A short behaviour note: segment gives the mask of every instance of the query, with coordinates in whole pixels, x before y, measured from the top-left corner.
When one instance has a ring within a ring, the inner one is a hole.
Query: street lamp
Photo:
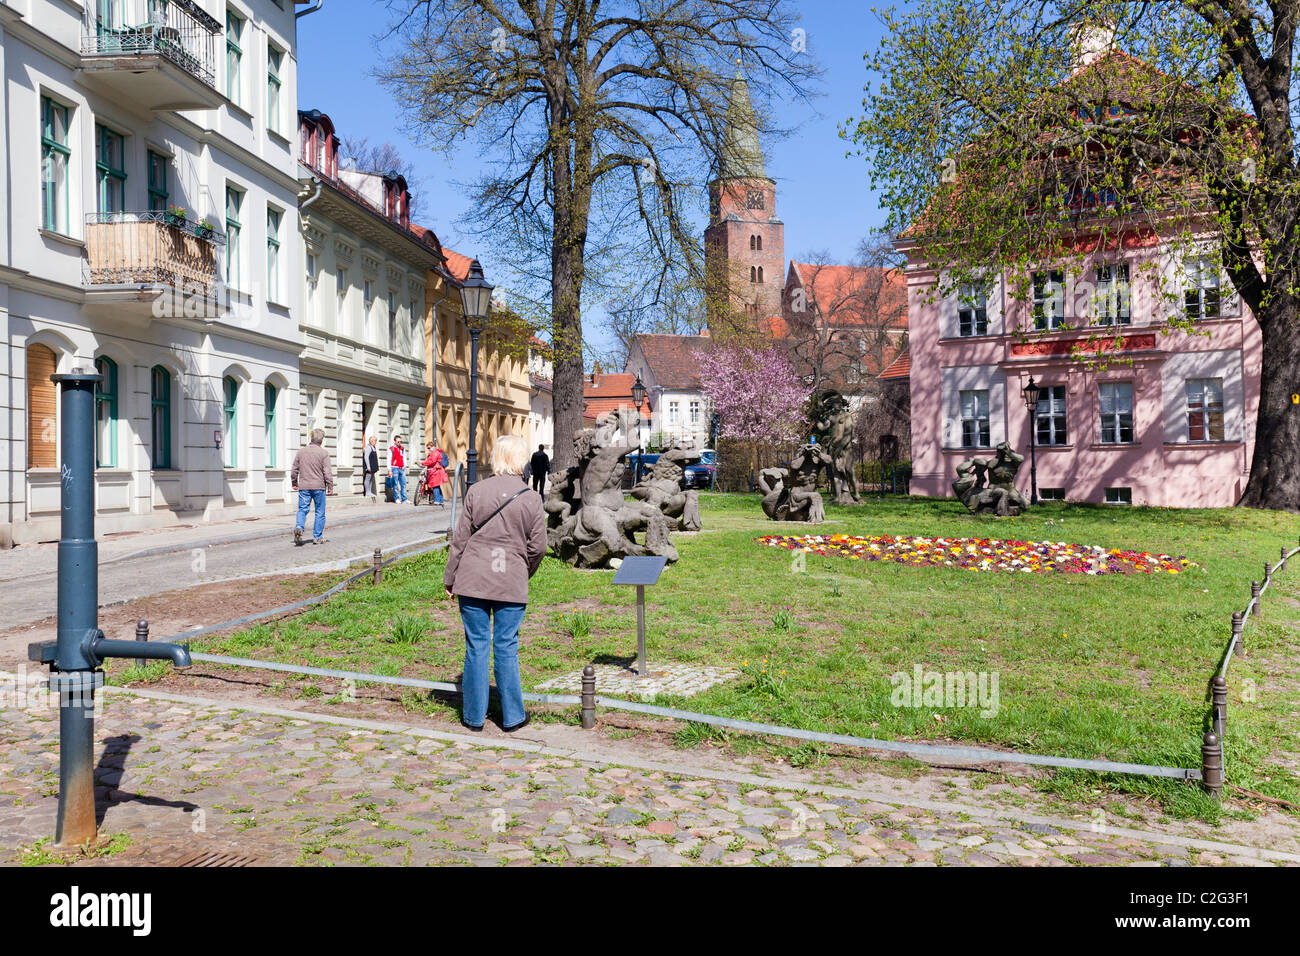
[[[1036,411],[1042,388],[1036,384],[1031,376],[1026,387],[1022,391],[1026,406],[1029,411],[1029,427],[1031,443],[1031,505],[1037,505],[1038,501],[1036,478]]]
[[[490,312],[493,286],[486,282],[480,263],[474,258],[461,290],[462,315],[471,336],[470,417],[469,446],[467,458],[468,474],[467,483],[470,487],[476,482],[477,470],[476,432],[477,428],[477,366],[479,334],[485,329]]]
[[[641,417],[641,412],[646,396],[646,389],[638,374],[632,389],[632,395],[638,415],[636,424],[638,444],[637,463],[635,471],[636,483],[640,482],[642,468]]]

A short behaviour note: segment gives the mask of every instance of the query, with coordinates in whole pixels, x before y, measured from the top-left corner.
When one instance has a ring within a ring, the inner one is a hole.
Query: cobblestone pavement
[[[327,522],[324,544],[296,547],[291,540],[293,517],[277,516],[223,525],[132,536],[129,541],[101,542],[99,586],[101,601],[120,601],[196,585],[283,572],[325,571],[345,567],[354,560],[369,559],[377,545],[387,551],[446,532],[449,510],[408,505],[351,505],[336,523]],[[55,614],[57,596],[57,544],[41,544],[0,552],[0,583],[21,581],[21,586],[0,587],[0,618],[9,627],[30,623]]]
[[[198,852],[231,853],[271,864],[486,865],[572,864],[885,866],[1268,865],[1300,863],[1300,855],[1133,830],[1103,828],[975,807],[912,805],[865,791],[834,787],[787,786],[779,779],[640,760],[612,760],[516,738],[493,739],[254,708],[238,711],[209,702],[110,692],[96,730],[102,835],[130,834],[125,850],[84,864],[133,865],[174,862]],[[57,712],[13,699],[0,712],[0,856],[10,862],[54,829],[57,786]]]
[[[684,664],[655,664],[651,661],[649,677],[639,678],[634,670],[615,665],[594,664],[596,684],[602,694],[612,697],[639,697],[649,700],[660,694],[687,697],[694,696],[714,686],[739,677],[742,671],[731,668]],[[576,671],[536,685],[538,690],[568,691],[581,692],[583,671]]]

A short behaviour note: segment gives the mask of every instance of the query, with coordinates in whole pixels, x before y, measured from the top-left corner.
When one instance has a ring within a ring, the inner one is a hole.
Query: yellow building
[[[434,440],[450,459],[449,472],[466,461],[469,446],[470,336],[461,314],[460,286],[467,277],[472,260],[443,246],[443,252],[451,281],[435,271],[427,272],[426,295],[426,364],[432,387],[426,410],[426,421],[434,422]],[[527,334],[517,344],[512,333],[503,334],[495,324],[479,336],[478,427],[476,438],[480,477],[490,474],[489,456],[494,439],[506,433],[528,439],[531,390],[527,364]]]

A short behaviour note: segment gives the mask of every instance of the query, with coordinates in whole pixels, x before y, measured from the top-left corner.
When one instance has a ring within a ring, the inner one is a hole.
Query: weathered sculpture
[[[698,531],[702,527],[699,511],[698,490],[682,490],[681,483],[685,468],[700,461],[700,454],[692,442],[679,440],[658,458],[649,471],[631,491],[631,495],[647,507],[658,510],[668,521],[670,529],[686,532]]]
[[[641,501],[625,503],[621,486],[625,468],[624,457],[638,446],[618,440],[618,434],[634,434],[639,413],[633,410],[619,410],[600,416],[595,429],[584,429],[573,438],[578,465],[553,478],[543,507],[548,516],[548,546],[557,557],[577,567],[591,568],[606,567],[611,559],[643,555],[663,555],[673,562],[679,557],[668,536],[668,521],[661,509]],[[632,534],[644,531],[644,544],[637,543]]]
[[[803,446],[788,465],[763,469],[757,475],[757,483],[763,495],[762,508],[769,518],[778,521],[799,521],[819,524],[825,517],[823,501],[816,489],[818,472],[832,462],[830,454],[820,444],[809,442]]]
[[[997,456],[993,459],[974,457],[957,466],[957,478],[952,484],[955,494],[972,513],[992,513],[1002,516],[1017,515],[1029,507],[1029,502],[1015,486],[1015,477],[1024,457],[1013,450],[1007,441],[997,445]]]
[[[838,505],[860,504],[860,489],[852,458],[855,418],[848,401],[837,391],[829,390],[819,395],[813,415],[813,433],[830,459],[825,468],[832,502]]]

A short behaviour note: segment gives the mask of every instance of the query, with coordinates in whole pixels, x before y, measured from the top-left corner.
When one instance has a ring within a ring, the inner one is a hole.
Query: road
[[[101,548],[99,591],[101,605],[209,583],[275,574],[320,572],[344,568],[353,561],[370,559],[376,546],[387,552],[438,537],[448,529],[448,510],[391,506],[368,510],[354,510],[327,524],[324,544],[295,546],[286,519],[280,516],[216,528],[171,531]],[[16,549],[0,557],[0,619],[6,627],[28,624],[49,617],[57,611],[57,544],[43,544]]]

